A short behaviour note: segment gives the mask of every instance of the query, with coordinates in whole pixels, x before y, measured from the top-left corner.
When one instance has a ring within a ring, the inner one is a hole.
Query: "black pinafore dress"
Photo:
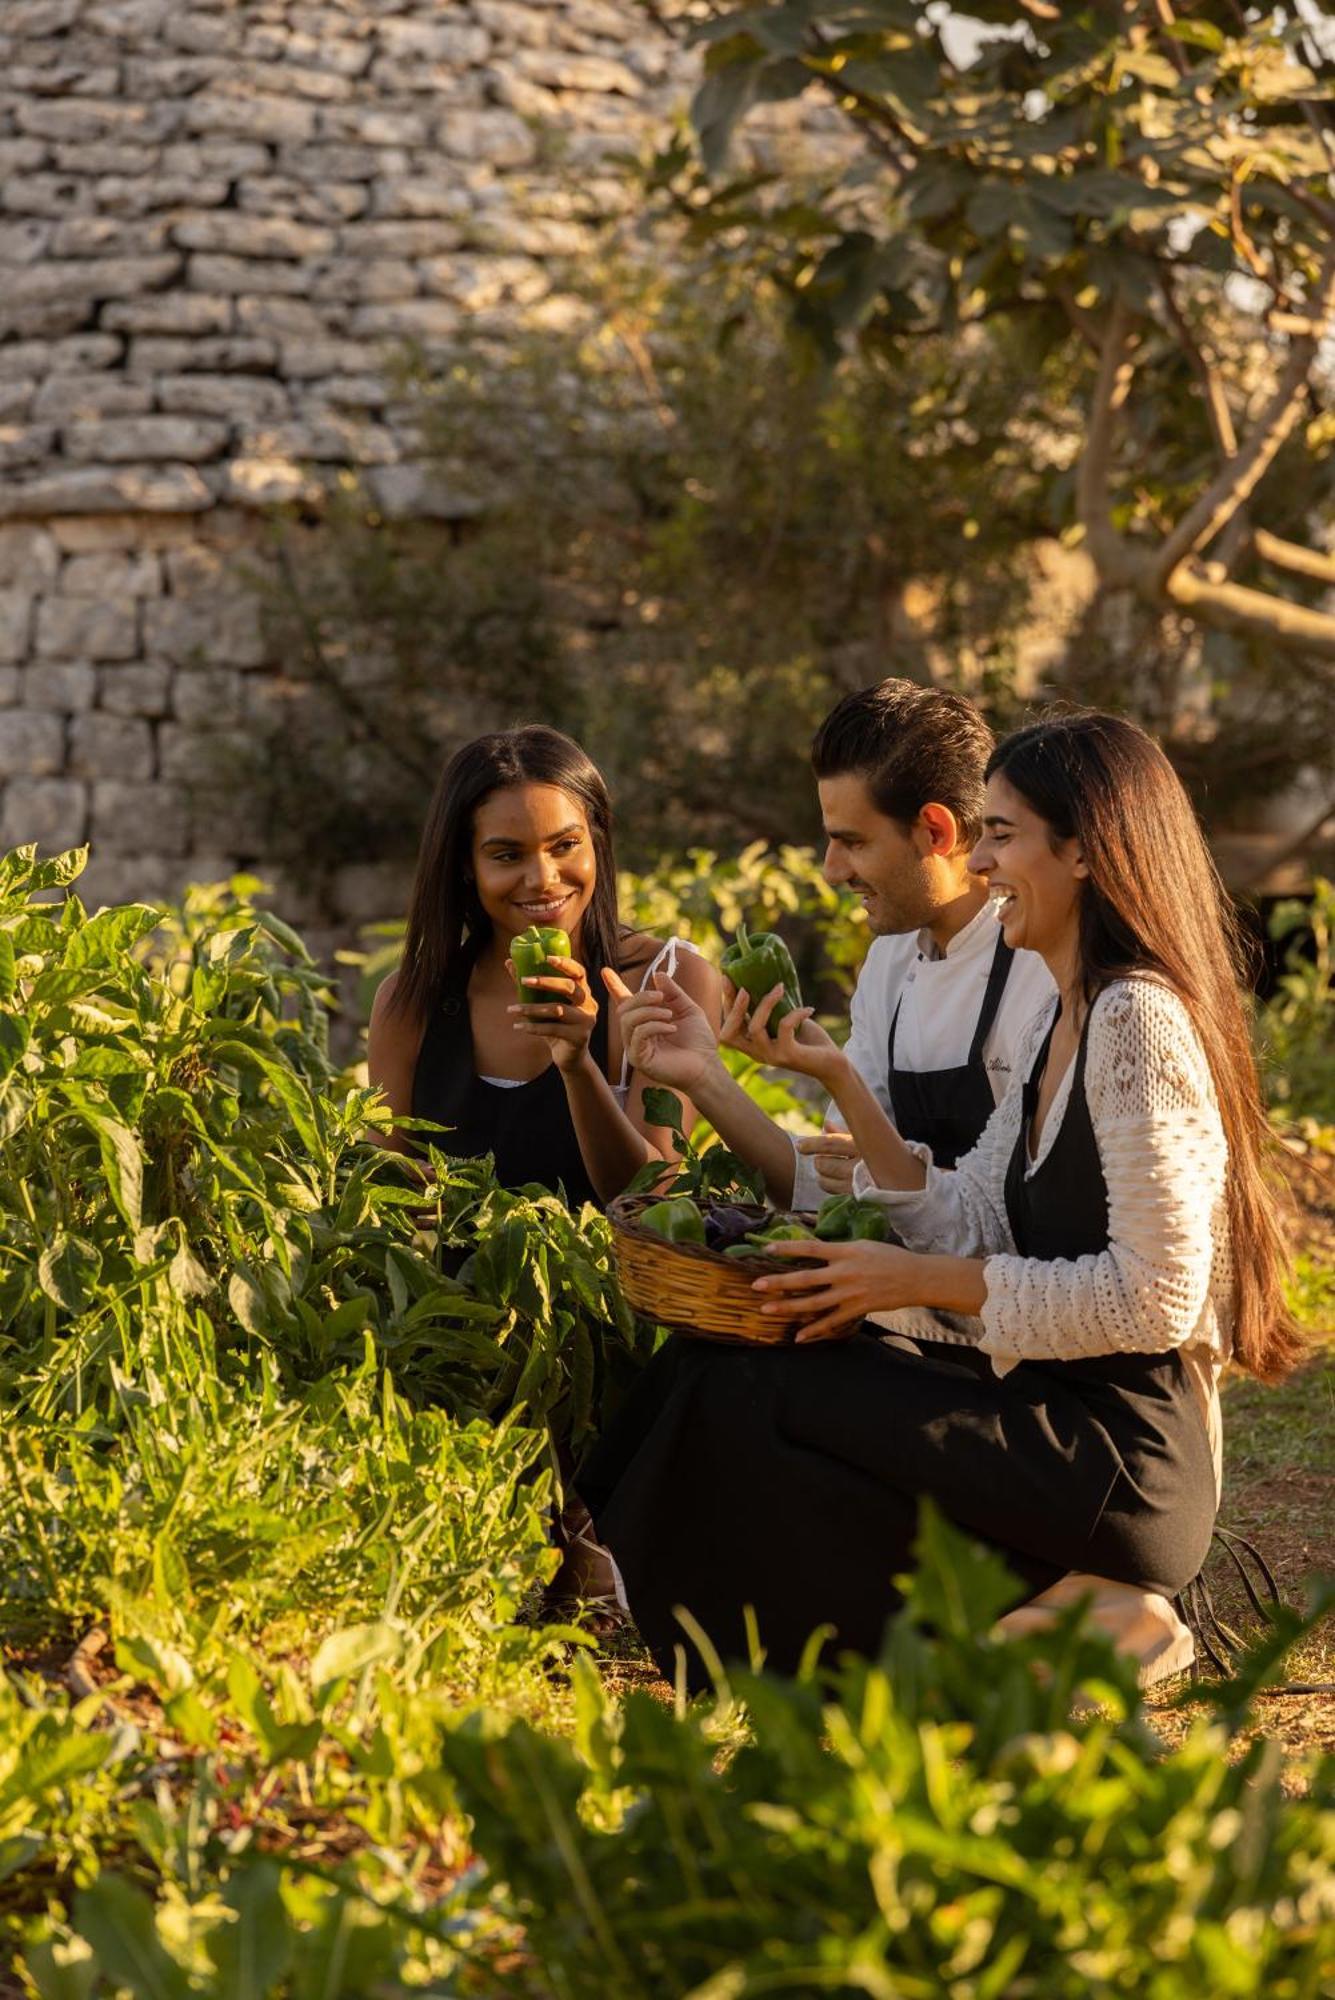
[[[1023,1362],[999,1378],[984,1355],[889,1344],[862,1332],[846,1342],[770,1349],[715,1346],[674,1336],[658,1353],[580,1474],[579,1489],[623,1576],[632,1613],[662,1670],[671,1677],[681,1647],[690,1686],[707,1686],[707,1673],[674,1613],[686,1605],[726,1660],[748,1656],[744,1606],[752,1605],[770,1666],[792,1672],[817,1624],[835,1628],[834,1650],[877,1651],[886,1618],[900,1601],[892,1579],[911,1566],[919,1500],[928,1495],[951,1520],[999,1550],[1020,1581],[1017,1603],[1075,1570],[1175,1595],[1198,1572],[1210,1539],[1218,1497],[1206,1428],[1179,1354],[1112,1354],[1071,1362]],[[1025,1114],[1007,1179],[1008,1214],[1019,1253],[1050,1260],[1096,1254],[1108,1246],[1107,1191],[1084,1093],[1085,1041],[1082,1037],[1066,1113],[1041,1166],[1027,1174],[1028,1130],[1051,1033],[1027,1079]]]
[[[585,1166],[560,1073],[554,1061],[530,1081],[504,1088],[477,1075],[467,995],[470,967],[463,966],[427,1025],[414,1073],[411,1113],[451,1129],[434,1142],[451,1158],[473,1158],[492,1153],[498,1182],[509,1189],[534,1182],[561,1196],[575,1210],[587,1202],[602,1205]],[[605,1076],[608,1064],[608,1012],[600,1007],[590,1046],[593,1058]]]
[[[898,999],[890,1026],[888,1057],[889,1092],[896,1129],[905,1140],[928,1145],[936,1166],[950,1169],[976,1144],[996,1105],[992,1088],[981,1054],[997,1015],[1014,960],[1014,953],[999,933],[966,1063],[932,1071],[906,1071],[895,1066],[896,1034],[904,996]]]

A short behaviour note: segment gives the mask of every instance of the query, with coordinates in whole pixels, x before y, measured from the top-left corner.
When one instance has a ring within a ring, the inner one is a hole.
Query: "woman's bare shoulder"
[[[664,948],[665,941],[646,933],[626,932],[620,938],[618,951],[619,969],[623,976],[643,971]]]
[[[401,1047],[415,1051],[421,1040],[425,1024],[417,1009],[396,1004],[400,975],[397,970],[387,975],[375,992],[370,1013],[369,1030],[382,1045]]]

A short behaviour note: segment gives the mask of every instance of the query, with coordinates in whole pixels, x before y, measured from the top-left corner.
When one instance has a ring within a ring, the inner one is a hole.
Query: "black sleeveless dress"
[[[623,1575],[632,1615],[668,1677],[683,1646],[691,1686],[706,1686],[707,1674],[674,1613],[686,1605],[726,1659],[748,1655],[743,1606],[752,1605],[770,1666],[792,1672],[812,1629],[830,1623],[835,1650],[877,1651],[886,1617],[901,1601],[892,1578],[911,1567],[919,1499],[929,1495],[955,1523],[1000,1550],[1021,1583],[1019,1602],[1075,1569],[1174,1595],[1200,1570],[1217,1509],[1213,1462],[1203,1418],[1179,1354],[1114,1354],[1070,1362],[1023,1362],[1001,1378],[977,1351],[889,1342],[862,1331],[847,1342],[771,1348],[717,1346],[673,1336],[658,1353],[581,1472],[578,1487]],[[1042,1165],[1026,1174],[1029,1125],[1051,1033],[1032,1068],[1006,1190],[1009,1221],[1020,1254],[1051,1260],[1095,1253],[1108,1247],[1107,1193],[1084,1091],[1085,1041],[1082,1037],[1065,1116]]]
[[[601,1201],[585,1166],[560,1073],[554,1061],[534,1079],[508,1087],[486,1082],[476,1071],[467,995],[469,967],[463,967],[427,1024],[413,1078],[412,1113],[451,1129],[433,1142],[450,1157],[473,1158],[491,1152],[500,1184],[511,1189],[534,1182],[562,1196],[572,1208]],[[605,1076],[608,1068],[608,1009],[600,1007],[590,1044],[593,1059]]]

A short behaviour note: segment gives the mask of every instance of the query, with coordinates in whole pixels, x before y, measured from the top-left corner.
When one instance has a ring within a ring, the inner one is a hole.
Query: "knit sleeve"
[[[1116,983],[1097,998],[1089,1025],[1085,1078],[1086,1097],[1107,1188],[1110,1244],[1099,1254],[1049,1261],[1002,1254],[988,1258],[982,1346],[1002,1368],[1021,1359],[1070,1359],[1119,1351],[1160,1353],[1206,1335],[1212,1320],[1212,1291],[1226,1251],[1226,1141],[1204,1052],[1181,999],[1155,980],[1139,978]]]
[[[860,1164],[853,1186],[859,1195],[882,1202],[896,1234],[910,1249],[966,1257],[981,1257],[1014,1248],[1005,1209],[1005,1175],[1021,1126],[1023,1087],[1052,1016],[1052,1004],[1040,1009],[1021,1037],[1011,1081],[974,1147],[951,1169],[936,1168],[925,1145],[911,1145],[928,1169],[925,1188],[910,1192],[878,1188]]]

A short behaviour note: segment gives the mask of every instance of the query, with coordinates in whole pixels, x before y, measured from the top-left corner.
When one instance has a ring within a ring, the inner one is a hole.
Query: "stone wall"
[[[612,212],[627,199],[612,156],[640,143],[685,94],[695,63],[630,0],[3,0],[0,36],[0,838],[52,847],[92,840],[91,899],[160,895],[246,860],[245,833],[192,806],[188,752],[191,730],[222,701],[244,708],[245,685],[267,668],[251,582],[258,516],[268,506],[316,495],[345,468],[356,468],[389,515],[450,513],[417,458],[411,411],[396,401],[386,362],[403,341],[445,352],[464,324],[504,329],[569,310],[557,291],[561,264],[590,242],[589,213]]]

